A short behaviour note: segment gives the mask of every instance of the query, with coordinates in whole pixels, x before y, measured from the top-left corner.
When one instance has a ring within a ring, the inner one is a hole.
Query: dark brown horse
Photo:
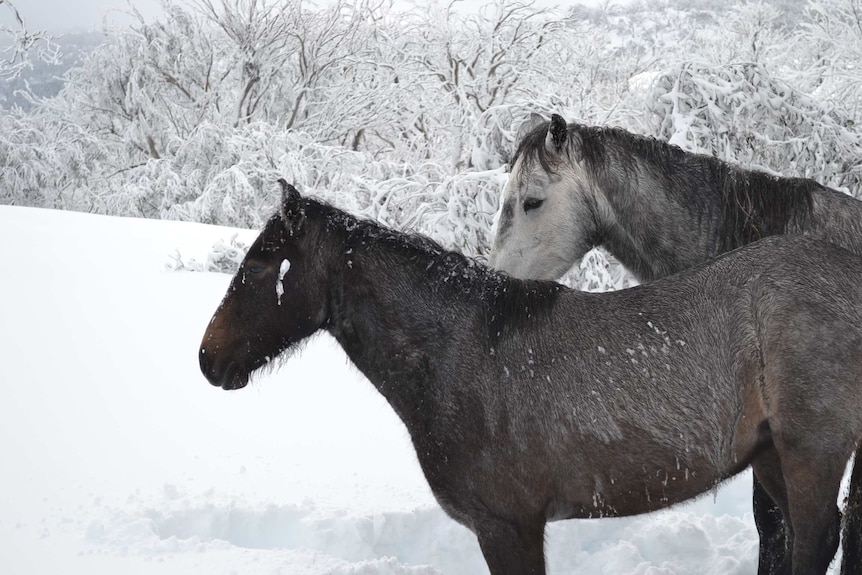
[[[322,328],[333,335],[353,362],[388,401],[407,427],[426,479],[444,510],[475,533],[492,575],[544,574],[543,531],[548,520],[642,514],[693,498],[751,465],[786,516],[792,535],[792,575],[824,574],[838,546],[839,514],[835,504],[844,467],[862,433],[862,260],[839,247],[799,237],[770,238],[663,281],[619,292],[588,295],[554,283],[516,280],[488,269],[425,238],[391,231],[305,197],[283,181],[282,206],[254,242],[203,336],[199,357],[202,372],[211,383],[228,390],[246,386],[250,376]]]
[[[690,153],[661,141],[617,129],[568,124],[557,114],[549,121],[526,125],[511,164],[511,177],[504,193],[502,214],[491,257],[491,266],[519,278],[558,279],[592,247],[602,245],[643,283],[670,275],[763,237],[779,234],[803,234],[829,241],[862,255],[862,202],[809,179],[780,177],[735,166],[710,156]],[[774,573],[788,553],[785,532],[778,509],[755,479],[753,507],[761,544],[759,574]],[[843,575],[862,575],[862,458],[857,457],[845,517]]]

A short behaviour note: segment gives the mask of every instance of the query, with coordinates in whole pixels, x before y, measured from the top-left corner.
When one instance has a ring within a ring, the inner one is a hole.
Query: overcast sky
[[[8,0],[15,6],[25,22],[27,28],[31,30],[46,30],[56,32],[71,31],[83,29],[99,28],[106,16],[111,24],[129,23],[130,19],[122,14],[129,11],[129,5],[133,6],[149,20],[161,13],[160,0]],[[574,3],[596,5],[605,0],[536,0],[536,6],[570,5]],[[0,4],[0,25],[13,26],[14,20],[6,6]],[[463,0],[463,6],[473,8],[490,2],[490,0]],[[327,0],[318,0],[312,4],[325,5]],[[615,0],[615,3],[625,2],[629,0]]]
[[[143,14],[149,18],[161,12],[159,0],[10,0],[24,20],[27,28],[33,30],[63,31],[99,27],[106,15],[113,24],[124,20],[121,12],[128,12],[130,4],[134,6]],[[10,25],[13,21],[6,6],[0,4],[0,23]],[[129,22],[128,17],[123,22]]]

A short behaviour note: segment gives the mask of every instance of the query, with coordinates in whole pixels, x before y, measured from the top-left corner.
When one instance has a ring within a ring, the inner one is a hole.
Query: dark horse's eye
[[[524,201],[523,206],[525,213],[538,208],[543,204],[544,200],[535,198],[529,198]]]
[[[248,273],[257,275],[262,273],[265,271],[265,267],[261,265],[257,264],[249,264],[246,268]]]

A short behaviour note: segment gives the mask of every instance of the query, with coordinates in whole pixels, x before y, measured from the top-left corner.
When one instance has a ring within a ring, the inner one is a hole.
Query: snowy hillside
[[[2,267],[0,341],[3,357],[0,433],[3,488],[0,492],[0,572],[11,574],[273,574],[452,575],[486,573],[474,536],[441,513],[427,488],[402,425],[371,385],[358,374],[330,338],[320,336],[280,371],[241,391],[227,392],[211,387],[197,371],[197,348],[202,332],[230,279],[222,274],[164,271],[175,248],[186,257],[202,257],[217,239],[229,237],[233,230],[190,223],[128,219],[2,205],[0,215],[0,263]],[[756,535],[749,511],[750,477],[747,473],[717,492],[683,508],[643,517],[554,523],[548,533],[549,569],[552,574],[750,574],[756,570]],[[240,232],[249,241],[254,232]]]

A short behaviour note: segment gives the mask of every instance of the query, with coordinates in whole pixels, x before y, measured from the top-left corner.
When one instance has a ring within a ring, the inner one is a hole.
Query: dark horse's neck
[[[690,153],[659,140],[635,135],[620,129],[577,127],[583,146],[587,167],[612,215],[599,225],[600,242],[642,281],[650,281],[691,267],[719,254],[771,235],[799,232],[808,229],[813,209],[813,195],[827,190],[814,181],[796,178],[780,178],[760,171],[746,170],[706,155]]]
[[[332,276],[327,330],[336,338],[352,361],[386,398],[407,426],[415,441],[422,441],[426,426],[451,390],[446,387],[455,379],[447,374],[480,369],[501,339],[509,336],[527,322],[549,310],[561,286],[548,282],[521,282],[495,272],[458,253],[447,251],[426,237],[396,232],[329,208],[325,233],[320,233],[321,241],[330,244],[324,253],[334,261],[329,265]]]

